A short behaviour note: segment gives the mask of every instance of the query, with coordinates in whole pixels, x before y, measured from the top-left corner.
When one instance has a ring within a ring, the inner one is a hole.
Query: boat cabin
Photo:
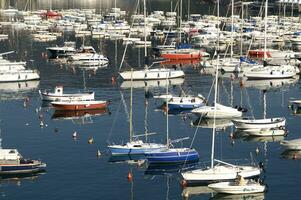
[[[20,155],[17,149],[0,149],[0,165],[7,164],[5,165],[10,164],[20,164],[20,160],[22,159],[21,153]]]

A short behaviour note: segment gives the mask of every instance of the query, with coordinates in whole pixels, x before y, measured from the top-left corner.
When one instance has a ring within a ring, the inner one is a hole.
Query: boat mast
[[[232,60],[233,54],[233,35],[234,21],[234,0],[232,0],[231,5],[231,44],[230,42],[231,46],[230,53],[230,57]]]
[[[143,0],[144,4],[144,61],[145,69],[146,69],[148,68],[147,63],[147,54],[146,39],[146,0]]]
[[[265,3],[265,11],[264,26],[265,26],[264,33],[264,62],[265,62],[267,57],[266,53],[267,49],[267,21],[268,5],[268,0],[266,0]]]
[[[219,0],[217,0],[217,19],[218,23],[217,34],[217,45],[216,49],[217,55],[216,75],[215,76],[215,86],[214,103],[214,117],[212,133],[212,145],[211,162],[211,168],[215,167],[214,166],[214,159],[215,141],[215,134],[216,128],[215,130],[216,122],[216,111],[217,93],[218,77],[219,59],[219,25]]]
[[[132,103],[133,99],[132,101],[133,91],[133,67],[131,70],[131,82],[130,97],[130,116],[129,123],[130,127],[129,128],[130,142],[134,141],[133,140],[133,131],[132,116]]]
[[[168,111],[169,111],[168,104],[168,84],[169,86],[168,81],[168,74],[166,77],[166,133],[167,131],[166,142],[167,148],[169,148],[169,126]]]
[[[181,34],[182,30],[181,26],[182,22],[182,0],[180,2],[180,24],[179,22],[180,30],[180,45],[182,41],[181,42],[182,39]]]

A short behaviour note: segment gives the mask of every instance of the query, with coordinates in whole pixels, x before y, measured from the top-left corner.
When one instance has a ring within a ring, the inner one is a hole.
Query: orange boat
[[[163,51],[160,56],[161,57],[168,60],[186,60],[199,59],[203,57],[204,52],[199,50],[189,49],[174,49],[176,50],[171,50]]]
[[[59,102],[51,102],[52,106],[57,110],[87,110],[100,109],[104,109],[106,108],[108,103],[105,101],[63,101]]]

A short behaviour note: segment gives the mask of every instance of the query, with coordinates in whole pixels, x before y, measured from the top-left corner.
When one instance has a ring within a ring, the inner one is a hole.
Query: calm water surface
[[[47,172],[36,177],[23,178],[18,180],[1,179],[0,192],[2,199],[168,199],[183,199],[179,173],[162,174],[146,171],[146,165],[139,166],[132,162],[109,162],[109,155],[106,149],[107,143],[120,143],[128,140],[128,134],[129,88],[121,88],[120,83],[112,84],[111,79],[112,74],[116,74],[122,55],[124,47],[121,43],[112,41],[101,41],[89,38],[85,40],[85,45],[93,45],[97,50],[103,52],[111,61],[107,68],[99,69],[95,72],[53,63],[42,57],[46,47],[61,44],[63,40],[47,43],[41,43],[33,42],[28,33],[24,31],[19,32],[7,30],[10,40],[0,42],[0,51],[17,50],[17,54],[11,58],[26,60],[31,68],[40,70],[41,80],[19,85],[14,83],[6,85],[0,83],[0,125],[3,148],[17,148],[26,157],[40,159],[47,163]],[[254,138],[230,140],[229,134],[235,130],[230,127],[226,129],[219,129],[216,138],[216,157],[220,159],[250,159],[250,151],[256,161],[264,162],[265,166],[264,181],[268,186],[268,190],[264,196],[214,196],[210,193],[194,195],[189,199],[264,199],[300,199],[298,195],[301,182],[300,168],[301,164],[300,160],[285,159],[282,154],[283,150],[279,144],[279,138],[258,139]],[[58,84],[63,84],[66,91],[73,92],[86,88],[95,91],[97,99],[106,99],[111,101],[108,112],[89,117],[77,119],[61,118],[54,114],[54,110],[43,106],[39,98],[38,89],[52,89]],[[166,116],[157,109],[160,103],[151,98],[145,99],[145,91],[154,94],[164,94],[165,88],[163,83],[163,87],[142,87],[134,89],[133,113],[134,129],[137,134],[145,131],[145,123],[148,131],[158,133],[149,138],[150,141],[165,142],[166,135]],[[255,87],[240,87],[238,80],[231,81],[228,75],[224,75],[219,82],[219,98],[222,103],[230,105],[233,98],[232,105],[242,105],[249,109],[248,116],[262,117],[264,113],[263,87],[270,88],[270,83],[255,83]],[[293,115],[288,108],[288,101],[292,98],[301,98],[300,84],[297,80],[290,84],[286,84],[283,80],[283,87],[269,89],[266,93],[266,103],[267,117],[274,117],[281,116],[286,117],[289,134],[287,139],[300,138],[300,116]],[[207,96],[211,88],[213,76],[201,73],[195,66],[188,65],[183,68],[186,75],[185,80],[179,85],[170,86],[169,90],[178,94],[182,88],[187,92]],[[197,128],[190,125],[197,118],[193,116],[171,115],[169,122],[170,137],[174,139],[189,136],[190,140],[183,141],[183,146],[189,146]],[[199,152],[201,162],[210,160],[212,128],[198,128],[192,145]],[[142,61],[142,50],[129,48],[126,58],[128,64],[137,68]],[[64,35],[67,39],[77,41],[77,45],[81,46],[82,40],[70,35]],[[205,189],[200,187],[187,190],[193,190],[197,193],[203,193]],[[25,96],[30,98],[29,105],[25,108],[23,104]],[[127,176],[130,170],[133,175],[133,182],[128,182]],[[78,134],[77,140],[72,139],[72,134],[76,130]],[[98,149],[104,154],[99,158],[95,157]],[[43,118],[45,126],[41,128],[39,116]],[[88,144],[88,139],[94,137],[94,144]],[[254,153],[257,146],[260,151],[258,156]]]

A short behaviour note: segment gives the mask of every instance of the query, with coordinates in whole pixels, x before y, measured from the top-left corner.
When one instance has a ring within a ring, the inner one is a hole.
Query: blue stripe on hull
[[[176,163],[181,163],[188,162],[186,163],[196,162],[199,160],[199,156],[197,152],[183,152],[178,154],[177,152],[167,152],[165,153],[152,153],[147,155],[148,162],[151,164],[154,163]]]
[[[200,107],[205,104],[168,104],[169,109],[171,110],[175,109],[173,110],[179,110],[183,109],[184,110],[188,110]]]
[[[111,154],[116,155],[122,155],[139,154],[144,154],[151,151],[154,151],[162,149],[163,148],[149,148],[137,149],[133,149],[119,148],[109,147],[109,148],[111,152]]]
[[[45,167],[39,164],[35,165],[17,165],[5,166],[1,166],[0,173],[2,174],[19,173],[27,173],[40,171],[45,170]]]

